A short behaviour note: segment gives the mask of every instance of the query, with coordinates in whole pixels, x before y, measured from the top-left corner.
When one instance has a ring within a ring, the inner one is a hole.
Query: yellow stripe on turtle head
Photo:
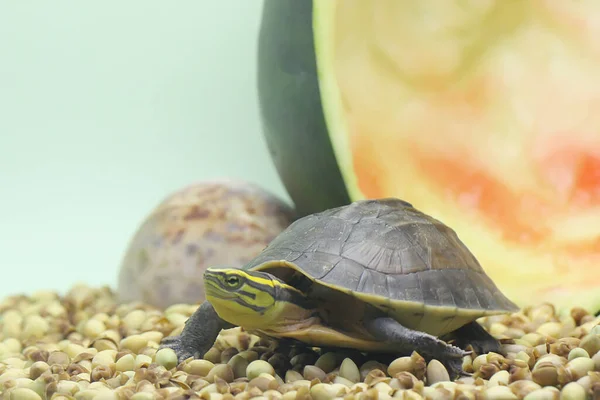
[[[246,271],[234,268],[208,268],[204,274],[204,282],[207,300],[212,304],[219,316],[230,323],[248,328],[263,327],[269,323],[292,305],[296,307],[304,307],[304,296],[300,291],[286,284],[268,273],[255,271]]]
[[[207,297],[211,303],[218,302],[226,302],[231,303],[227,306],[235,309],[244,308],[248,308],[256,312],[261,313],[275,302],[275,285],[273,281],[267,277],[252,275],[238,269],[221,269],[211,268],[206,271],[204,275]]]

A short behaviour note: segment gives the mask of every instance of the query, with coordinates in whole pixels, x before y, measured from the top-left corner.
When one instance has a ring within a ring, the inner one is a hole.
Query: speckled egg
[[[227,266],[240,267],[257,255],[272,240],[294,220],[294,210],[277,197],[256,185],[247,182],[230,180],[219,180],[191,185],[171,194],[151,212],[134,235],[127,249],[120,268],[117,293],[121,302],[141,301],[162,308],[178,303],[198,303],[205,299],[202,277],[204,270],[210,266]]]

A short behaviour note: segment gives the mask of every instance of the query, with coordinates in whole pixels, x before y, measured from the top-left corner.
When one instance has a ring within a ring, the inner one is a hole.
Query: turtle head
[[[204,274],[204,282],[206,294],[206,298],[212,305],[219,316],[230,323],[248,329],[274,329],[283,322],[304,319],[311,313],[306,298],[302,292],[269,273],[257,271],[247,271],[235,268],[208,268]]]

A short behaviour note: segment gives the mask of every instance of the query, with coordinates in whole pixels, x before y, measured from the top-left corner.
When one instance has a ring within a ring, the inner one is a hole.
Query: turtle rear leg
[[[177,336],[166,337],[161,341],[160,348],[171,348],[176,353],[179,362],[191,357],[196,358],[202,358],[207,351],[213,346],[221,330],[231,328],[234,326],[220,318],[210,303],[205,300],[186,322],[181,334]]]
[[[470,353],[447,343],[430,334],[410,329],[405,327],[391,317],[379,317],[365,323],[366,329],[379,340],[390,343],[390,348],[404,354],[408,355],[413,351],[417,352],[427,359],[436,359],[444,364],[448,371],[451,379],[455,379],[463,375],[470,375],[462,370],[462,358]]]
[[[491,352],[499,353],[501,350],[501,344],[477,322],[473,321],[450,333],[451,337],[455,340],[455,344],[463,349],[470,345],[477,354],[479,355]]]

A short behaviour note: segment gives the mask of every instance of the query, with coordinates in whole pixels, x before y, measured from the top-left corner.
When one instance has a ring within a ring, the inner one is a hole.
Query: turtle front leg
[[[500,353],[501,349],[501,344],[476,321],[472,321],[451,333],[450,335],[455,341],[456,345],[462,348],[466,348],[470,344],[474,351],[479,355],[491,352]]]
[[[392,348],[407,355],[414,351],[429,359],[436,359],[444,364],[448,371],[451,379],[455,379],[463,375],[470,375],[462,370],[462,358],[471,353],[460,348],[449,344],[432,335],[407,328],[392,318],[388,317],[379,317],[365,323],[365,326],[369,332],[379,340],[389,342]]]
[[[231,328],[234,326],[219,317],[210,302],[206,301],[200,305],[200,306],[185,323],[185,325],[180,335],[176,336],[165,337],[161,342],[160,348],[171,348],[176,353],[179,363],[191,357],[198,358],[202,358],[207,351],[213,346],[221,330]]]

